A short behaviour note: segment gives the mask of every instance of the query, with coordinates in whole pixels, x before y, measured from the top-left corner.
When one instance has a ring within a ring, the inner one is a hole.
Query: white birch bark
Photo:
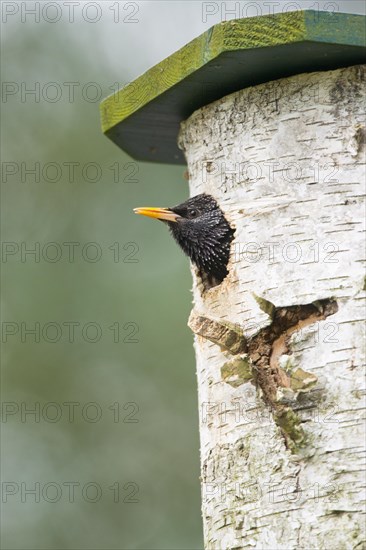
[[[305,371],[313,385],[304,383],[299,390],[279,387],[277,395],[278,403],[287,402],[296,414],[304,439],[291,449],[291,433],[286,445],[286,429],[281,430],[264,398],[262,389],[233,368],[230,374],[224,367],[234,356],[202,336],[195,336],[200,415],[202,504],[205,549],[365,549],[364,500],[365,471],[362,456],[365,444],[363,416],[363,321],[365,317],[364,238],[365,129],[364,125],[365,67],[357,66],[333,71],[298,75],[239,91],[197,111],[181,125],[180,144],[187,157],[191,196],[205,192],[216,198],[230,223],[236,228],[230,263],[230,274],[221,285],[205,291],[194,269],[194,310],[210,319],[229,321],[238,325],[249,339],[272,322],[268,302],[277,307],[302,306],[322,300],[336,299],[338,310],[323,320],[316,320],[289,335],[272,353],[271,360],[287,374]],[[246,356],[249,365],[255,358]]]

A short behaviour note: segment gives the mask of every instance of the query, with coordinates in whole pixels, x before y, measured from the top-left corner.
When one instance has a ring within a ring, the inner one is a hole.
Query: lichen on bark
[[[238,326],[228,322],[222,322],[197,314],[193,309],[188,324],[194,333],[220,346],[221,349],[233,355],[231,359],[225,362],[221,368],[222,379],[234,387],[238,387],[246,382],[253,381],[261,390],[265,403],[271,409],[275,423],[281,428],[287,446],[294,454],[306,440],[306,435],[301,424],[301,420],[291,406],[291,402],[295,402],[298,394],[307,392],[316,384],[317,378],[314,374],[307,372],[300,367],[289,367],[288,360],[283,369],[279,359],[289,352],[289,338],[294,332],[336,313],[339,307],[334,299],[320,300],[313,304],[301,305],[277,308],[274,304],[255,296],[256,301],[271,319],[271,324],[262,329],[250,339],[246,338]]]

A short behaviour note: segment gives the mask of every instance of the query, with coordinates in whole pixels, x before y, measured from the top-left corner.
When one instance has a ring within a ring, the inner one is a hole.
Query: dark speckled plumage
[[[205,275],[210,286],[221,283],[228,273],[227,266],[229,260],[230,246],[235,230],[231,228],[215,199],[211,195],[201,194],[189,199],[180,205],[170,208],[170,210],[179,215],[176,222],[166,221],[175,239],[183,250],[200,271],[203,280]]]

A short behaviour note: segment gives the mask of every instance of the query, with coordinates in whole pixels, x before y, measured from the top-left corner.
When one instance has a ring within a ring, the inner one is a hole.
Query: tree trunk
[[[333,71],[303,74],[242,90],[198,110],[182,125],[179,142],[187,157],[191,196],[204,192],[213,195],[236,231],[229,266],[230,273],[221,285],[206,289],[194,268],[194,308],[189,323],[195,334],[200,416],[202,501],[205,548],[217,550],[248,548],[267,549],[364,549],[363,501],[365,476],[362,455],[365,439],[362,417],[362,350],[365,286],[362,262],[364,255],[364,212],[362,197],[365,178],[364,66],[356,66]]]

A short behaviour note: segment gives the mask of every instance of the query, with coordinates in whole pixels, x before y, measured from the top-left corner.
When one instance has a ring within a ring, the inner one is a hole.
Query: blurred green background
[[[133,215],[132,207],[144,205],[175,205],[189,196],[183,168],[133,162],[100,132],[98,90],[106,97],[116,81],[123,85],[158,60],[147,54],[148,41],[138,49],[134,43],[142,33],[138,25],[114,24],[111,12],[103,12],[103,18],[95,26],[79,19],[72,24],[35,23],[30,15],[25,23],[10,19],[3,27],[2,79],[3,83],[2,216],[3,263],[2,356],[2,548],[17,549],[163,549],[202,548],[200,506],[198,420],[194,356],[191,333],[186,325],[191,305],[189,265],[162,223]],[[40,177],[25,172],[39,163]],[[39,246],[39,258],[23,251]],[[25,331],[35,327],[39,323],[39,338]],[[145,25],[147,14],[141,6],[138,16]],[[76,243],[74,262],[69,254],[71,242]],[[69,176],[70,163],[74,163],[75,178]],[[75,83],[73,100],[69,95],[70,83]],[[70,322],[78,322],[71,336]],[[61,88],[62,96],[53,102]],[[25,93],[33,88],[37,94]],[[107,31],[111,27],[110,44]]]
[[[203,20],[201,2],[164,2],[98,2],[82,13],[86,2],[76,3],[73,21],[66,3],[60,2],[61,18],[52,1],[37,21],[37,2],[2,2],[2,290],[2,415],[1,419],[2,549],[202,549],[199,477],[198,410],[192,337],[186,325],[191,306],[191,279],[188,263],[161,222],[134,216],[132,208],[145,205],[167,206],[177,204],[189,196],[183,167],[135,163],[100,133],[99,100],[125,84],[221,19],[220,11]],[[357,2],[341,2],[347,11],[357,11]]]

